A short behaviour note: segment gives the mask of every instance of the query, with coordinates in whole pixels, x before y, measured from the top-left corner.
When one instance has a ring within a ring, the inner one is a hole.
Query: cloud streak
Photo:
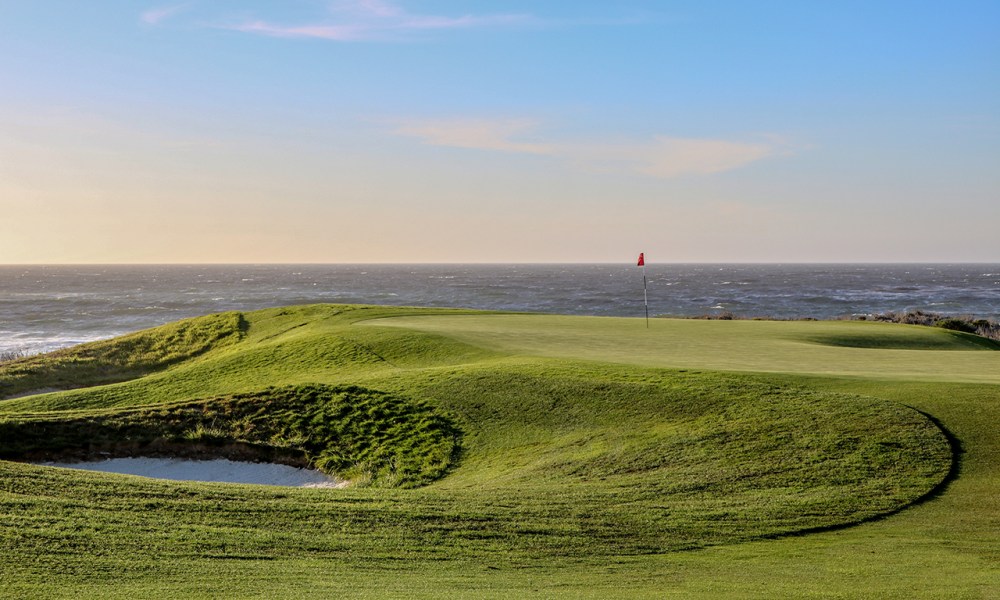
[[[566,148],[566,154],[588,164],[596,165],[616,163],[631,171],[653,177],[667,179],[687,175],[707,175],[736,169],[776,154],[779,148],[772,144],[713,139],[681,138],[659,135],[648,141],[638,141],[630,143],[609,145],[597,144]]]
[[[599,141],[570,142],[541,140],[536,132],[538,123],[525,119],[445,119],[398,122],[391,132],[396,135],[416,138],[429,145],[480,150],[539,155],[560,159],[590,170],[606,172],[625,172],[663,179],[694,175],[706,175],[733,170],[785,152],[786,144],[776,138],[753,142],[716,139],[684,138],[659,135],[649,140]]]
[[[423,32],[454,30],[499,26],[508,26],[533,22],[533,16],[522,14],[494,14],[480,15],[468,14],[456,16],[413,14],[395,4],[378,0],[353,0],[332,4],[329,17],[312,23],[285,25],[259,19],[222,26],[222,28],[247,33],[280,38],[309,38],[343,42],[386,40],[398,40]]]
[[[147,10],[140,15],[140,20],[145,23],[152,25],[156,25],[185,9],[187,5],[176,5],[152,8]]]
[[[430,145],[461,148],[545,155],[553,155],[558,151],[554,146],[527,140],[516,139],[523,134],[529,134],[536,126],[535,122],[525,119],[455,119],[445,120],[417,121],[399,124],[393,131],[397,135],[415,137]]]

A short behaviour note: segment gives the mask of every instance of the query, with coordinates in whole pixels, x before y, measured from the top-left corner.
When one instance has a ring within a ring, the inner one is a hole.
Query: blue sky
[[[5,2],[0,17],[0,255],[0,263],[137,262],[535,262],[630,261],[640,249],[653,261],[1000,261],[1000,5],[995,2],[390,2],[378,0],[255,2],[62,2]]]

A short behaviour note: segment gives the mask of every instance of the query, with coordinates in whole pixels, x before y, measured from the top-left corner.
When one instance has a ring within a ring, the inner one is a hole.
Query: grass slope
[[[151,453],[190,444],[220,452],[236,444],[266,452],[285,452],[356,481],[346,490],[303,490],[159,481],[0,462],[0,584],[6,596],[283,597],[341,594],[357,597],[547,597],[780,596],[987,597],[998,581],[1000,446],[992,426],[1000,416],[1000,354],[970,337],[944,330],[854,322],[653,321],[649,330],[635,320],[351,306],[309,306],[211,316],[0,366],[0,388],[7,395],[52,388],[88,387],[0,401],[0,454],[10,459],[44,451]]]
[[[247,325],[240,313],[232,312],[176,322],[157,328],[155,333],[141,332],[104,341],[81,345],[42,356],[33,356],[0,364],[0,398],[28,393],[32,390],[75,388],[97,385],[126,380],[163,369],[172,365],[198,356],[241,339]]]

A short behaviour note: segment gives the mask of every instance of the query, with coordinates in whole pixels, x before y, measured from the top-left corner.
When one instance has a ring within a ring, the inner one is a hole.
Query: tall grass
[[[13,355],[5,362],[0,360],[0,398],[44,388],[70,389],[122,381],[141,376],[199,356],[209,351],[238,341],[245,333],[246,324],[241,313],[232,312],[185,320],[144,331],[112,339],[84,344],[42,355],[25,356]]]

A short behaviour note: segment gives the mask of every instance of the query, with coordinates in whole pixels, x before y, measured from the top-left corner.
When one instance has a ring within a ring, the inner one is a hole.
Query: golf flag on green
[[[644,302],[646,325],[647,329],[649,327],[648,310],[648,305],[647,282],[645,268],[645,264],[644,253],[640,252],[638,259],[637,266],[641,266],[643,269],[643,278],[644,298]]]

